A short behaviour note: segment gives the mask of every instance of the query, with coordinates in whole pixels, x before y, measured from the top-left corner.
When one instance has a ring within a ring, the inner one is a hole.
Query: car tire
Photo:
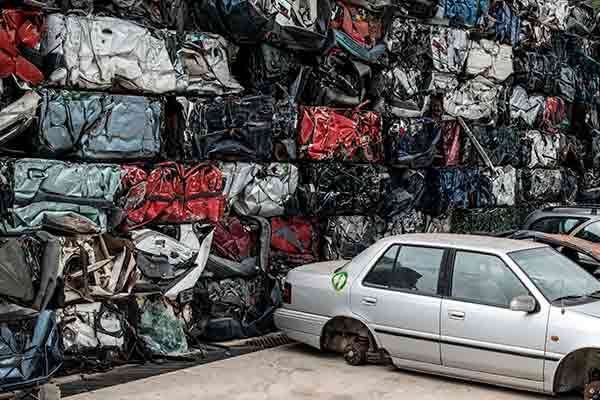
[[[60,400],[61,398],[61,394],[60,389],[57,385],[53,384],[46,384],[42,386],[41,386],[39,390],[38,396],[39,400]]]
[[[346,346],[344,353],[344,358],[348,364],[354,366],[358,366],[366,364],[367,359],[367,355],[369,347],[368,342],[365,342],[359,338],[356,338],[353,342]]]

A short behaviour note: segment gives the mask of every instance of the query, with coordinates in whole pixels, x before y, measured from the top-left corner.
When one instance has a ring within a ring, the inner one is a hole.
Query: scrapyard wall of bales
[[[217,0],[59,1],[42,4],[15,3],[2,9],[0,24],[0,187],[0,264],[0,313],[7,322],[0,331],[5,343],[26,343],[28,325],[12,315],[35,317],[42,310],[62,335],[65,355],[79,363],[110,363],[170,354],[188,354],[204,342],[253,337],[273,330],[272,313],[280,301],[282,280],[289,269],[311,262],[351,258],[382,237],[404,233],[505,231],[518,228],[530,211],[548,204],[597,201],[599,182],[600,27],[593,2],[560,0],[424,0],[309,0],[262,2]]]

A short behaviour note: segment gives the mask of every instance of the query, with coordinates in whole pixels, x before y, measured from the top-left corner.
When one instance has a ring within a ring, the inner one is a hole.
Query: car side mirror
[[[536,300],[532,296],[526,295],[521,295],[523,296],[518,296],[513,299],[510,303],[510,309],[513,311],[518,311],[522,312],[531,313],[535,311],[536,307]]]

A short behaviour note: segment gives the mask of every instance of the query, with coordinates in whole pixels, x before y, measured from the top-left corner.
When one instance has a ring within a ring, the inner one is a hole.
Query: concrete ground
[[[280,399],[293,400],[297,399],[366,400],[372,399],[383,400],[413,399],[426,400],[539,400],[552,398],[529,393],[397,370],[392,367],[371,365],[362,367],[354,367],[347,365],[341,356],[321,353],[304,345],[294,344],[232,358],[111,387],[69,397],[70,400],[155,400],[159,399],[176,400],[200,399],[205,400],[241,400]]]

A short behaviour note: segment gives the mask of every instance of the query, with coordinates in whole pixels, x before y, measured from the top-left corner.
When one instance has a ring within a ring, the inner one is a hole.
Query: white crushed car
[[[351,260],[311,264],[292,270],[287,277],[284,293],[284,304],[275,314],[275,324],[291,338],[319,349],[340,352],[351,365],[364,364],[371,355],[386,354],[396,367],[546,393],[559,393],[583,388],[600,367],[600,282],[578,265],[547,245],[534,242],[479,236],[440,234],[413,234],[382,239]]]

